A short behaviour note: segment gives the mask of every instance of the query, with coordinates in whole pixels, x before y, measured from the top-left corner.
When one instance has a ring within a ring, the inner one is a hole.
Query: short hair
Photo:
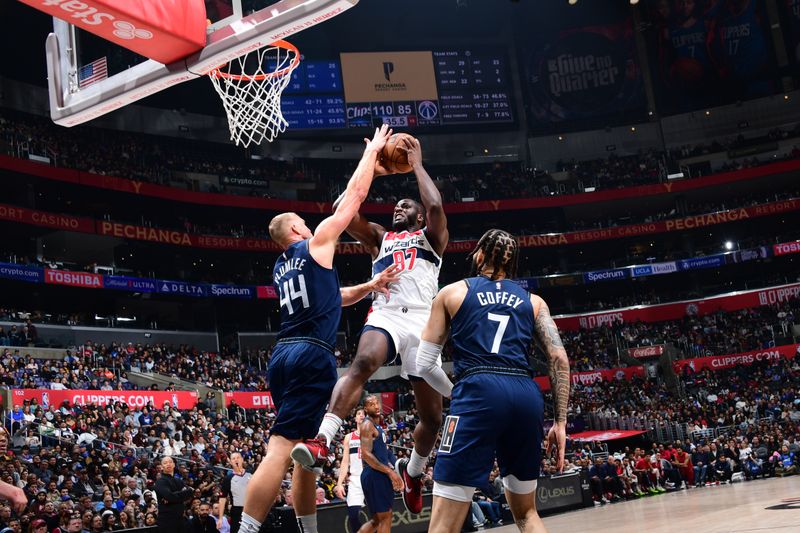
[[[501,269],[509,279],[516,277],[518,265],[519,244],[516,238],[508,232],[498,229],[491,229],[486,232],[477,243],[476,247],[468,257],[472,264],[470,276],[477,276],[487,267],[491,266],[493,270],[491,280],[497,280]],[[479,266],[474,259],[479,250],[483,252],[483,260]]]
[[[364,399],[364,403],[366,406],[366,403],[372,400],[377,401],[379,401],[378,396],[374,394],[368,394]]]
[[[300,218],[295,212],[287,212],[276,216],[269,222],[269,233],[272,240],[281,245],[285,242],[288,232],[288,225],[295,217]]]

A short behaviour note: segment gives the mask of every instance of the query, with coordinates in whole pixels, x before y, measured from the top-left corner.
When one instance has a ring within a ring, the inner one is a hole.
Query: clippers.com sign
[[[22,406],[25,401],[35,400],[38,405],[45,406],[53,405],[60,407],[65,400],[71,405],[95,405],[102,406],[120,402],[125,404],[132,408],[141,408],[147,406],[152,406],[160,409],[167,403],[174,408],[184,410],[193,408],[198,402],[197,393],[193,391],[111,391],[77,390],[18,389],[14,389],[12,397],[13,406]]]
[[[167,65],[200,50],[206,43],[206,13],[204,0],[160,0],[156,2],[107,0],[20,0],[25,4],[151,59]]]

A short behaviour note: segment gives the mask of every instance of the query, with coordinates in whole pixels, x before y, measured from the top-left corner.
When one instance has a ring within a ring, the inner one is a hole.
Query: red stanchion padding
[[[206,12],[204,0],[20,0],[30,6],[139,54],[165,64],[171,63],[198,51],[206,45]]]

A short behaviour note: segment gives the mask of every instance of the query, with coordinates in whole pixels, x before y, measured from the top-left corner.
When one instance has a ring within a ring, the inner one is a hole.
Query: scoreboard
[[[341,53],[339,60],[317,61],[301,61],[282,97],[283,114],[292,129],[328,128],[369,128],[384,123],[396,128],[434,128],[442,126],[514,123],[509,63],[507,57],[501,50],[483,49],[479,51],[460,49],[406,52]]]

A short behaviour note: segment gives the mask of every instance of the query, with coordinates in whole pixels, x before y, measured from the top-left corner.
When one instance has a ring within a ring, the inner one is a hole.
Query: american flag
[[[84,88],[94,83],[107,78],[108,77],[107,64],[107,60],[105,56],[79,68],[78,74],[79,88]]]

